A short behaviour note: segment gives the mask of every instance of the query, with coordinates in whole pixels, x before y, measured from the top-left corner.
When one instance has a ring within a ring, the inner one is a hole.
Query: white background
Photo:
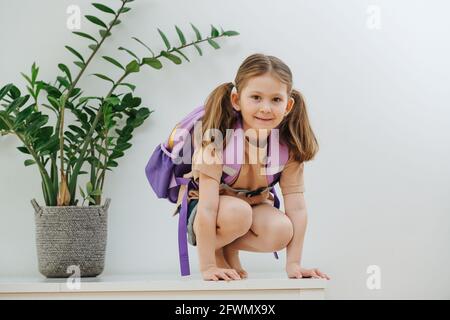
[[[184,51],[192,61],[178,66],[164,59],[163,70],[146,69],[129,79],[137,85],[136,94],[143,98],[144,105],[155,111],[134,134],[133,146],[119,162],[119,167],[106,178],[105,194],[111,199],[105,274],[131,274],[169,272],[178,278],[177,219],[171,217],[173,204],[155,197],[145,177],[144,168],[155,146],[168,137],[170,130],[181,117],[203,102],[211,90],[221,83],[233,80],[240,63],[250,54],[257,52],[278,56],[289,65],[294,75],[295,87],[304,93],[312,126],[318,138],[320,150],[315,160],[305,164],[305,193],[309,218],[303,261],[304,267],[318,267],[333,277],[327,292],[329,298],[450,298],[449,250],[450,230],[450,84],[449,3],[443,0],[423,1],[330,1],[235,1],[139,1],[132,3],[133,10],[127,14],[99,54],[113,56],[124,62],[130,59],[116,48],[122,46],[144,53],[131,36],[145,40],[156,51],[166,48],[155,29],[160,27],[174,44],[179,42],[173,25],[178,25],[192,41],[195,36],[188,22],[194,23],[204,35],[209,33],[211,24],[240,32],[241,36],[217,40],[223,48],[216,50],[203,43],[204,57],[199,57],[194,47]],[[20,72],[28,72],[34,60],[40,67],[42,80],[53,81],[58,72],[57,63],[64,62],[75,72],[73,57],[63,46],[70,45],[88,55],[87,41],[72,35],[66,25],[67,7],[72,4],[79,5],[83,14],[98,13],[87,1],[21,1],[0,2],[0,85],[13,82],[24,88]],[[35,166],[23,167],[25,156],[14,149],[20,145],[15,136],[0,137],[0,276],[38,276],[33,211],[29,201],[34,198],[43,203],[38,172]],[[279,262],[269,253],[244,253],[241,261],[250,274],[257,271],[284,272],[284,251]],[[105,95],[107,84],[91,76],[80,81],[87,94]],[[381,267],[381,290],[369,290],[366,285],[367,269],[371,264]],[[369,5],[379,6],[381,17],[380,30],[367,27]],[[103,72],[117,78],[117,69],[104,61],[96,60],[87,73]],[[199,272],[196,248],[190,247],[192,272]],[[97,27],[83,19],[80,31],[94,33]]]

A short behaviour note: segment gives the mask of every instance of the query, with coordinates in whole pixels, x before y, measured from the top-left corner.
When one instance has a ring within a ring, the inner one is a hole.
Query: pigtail
[[[225,142],[226,129],[232,128],[237,117],[237,115],[231,103],[230,95],[233,88],[233,82],[228,82],[220,85],[213,90],[206,99],[205,106],[205,112],[202,125],[202,138],[205,137],[202,141],[202,146],[206,146],[215,141],[210,136],[206,138],[205,133],[208,129],[217,129],[221,131],[223,139],[223,144],[222,149],[224,149],[226,141]]]
[[[314,133],[311,127],[307,112],[306,104],[302,95],[297,89],[292,89],[291,96],[295,101],[291,110],[283,120],[280,125],[280,134],[283,139],[288,145],[292,153],[295,160],[300,162],[312,160],[319,149],[318,143]]]

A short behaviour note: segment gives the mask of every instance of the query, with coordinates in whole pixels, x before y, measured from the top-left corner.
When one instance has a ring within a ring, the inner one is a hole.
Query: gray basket
[[[74,270],[79,270],[80,277],[94,277],[103,272],[107,238],[107,212],[111,200],[108,198],[103,206],[98,205],[92,206],[39,206],[35,199],[30,200],[35,210],[36,236],[36,240],[39,270],[41,274],[49,278],[66,278],[74,274]]]

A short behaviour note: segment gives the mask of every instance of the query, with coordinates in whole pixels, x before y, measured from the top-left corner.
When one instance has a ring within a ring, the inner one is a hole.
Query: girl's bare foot
[[[218,268],[231,269],[230,265],[227,262],[224,256],[223,248],[221,248],[215,251],[216,264]]]
[[[230,268],[235,269],[241,277],[243,279],[248,277],[248,273],[245,271],[241,265],[239,258],[239,250],[233,249],[226,245],[223,249],[223,255]]]

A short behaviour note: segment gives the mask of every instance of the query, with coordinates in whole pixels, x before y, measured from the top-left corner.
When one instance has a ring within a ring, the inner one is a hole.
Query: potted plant
[[[179,46],[172,46],[164,32],[158,29],[166,48],[155,54],[151,48],[138,38],[131,37],[147,53],[143,57],[124,47],[117,48],[132,57],[125,65],[113,57],[105,55],[101,57],[110,66],[121,69],[121,76],[115,80],[102,73],[90,73],[111,84],[108,92],[94,96],[86,96],[78,84],[81,77],[86,75],[92,60],[97,57],[99,50],[115,28],[121,23],[121,18],[131,10],[130,3],[134,0],[118,0],[118,8],[114,9],[99,3],[92,4],[104,16],[85,15],[86,19],[99,28],[97,36],[79,31],[72,32],[90,42],[88,54],[82,54],[69,45],[64,46],[76,59],[73,63],[78,68],[75,72],[65,64],[59,62],[58,67],[61,72],[52,83],[39,79],[39,69],[34,62],[29,74],[22,74],[27,84],[25,94],[15,84],[8,84],[0,88],[0,136],[15,135],[22,144],[16,148],[26,155],[25,166],[35,166],[38,170],[42,181],[41,186],[45,205],[39,205],[35,198],[31,201],[35,211],[36,237],[39,270],[45,277],[68,277],[70,271],[77,265],[81,277],[97,276],[103,271],[107,234],[107,215],[110,199],[102,203],[102,192],[107,172],[118,166],[118,161],[132,145],[130,141],[136,128],[140,126],[153,111],[141,106],[141,98],[134,96],[135,85],[124,80],[145,67],[158,70],[163,67],[162,60],[166,59],[176,64],[182,64],[182,59],[189,60],[182,50],[193,46],[201,56],[200,42],[206,42],[216,49],[220,48],[215,38],[238,35],[236,31],[220,31],[212,25],[210,35],[204,38],[198,29],[191,23],[196,39],[189,43],[180,28],[175,26],[180,42]],[[71,112],[77,121],[67,125],[65,121],[66,112]],[[85,189],[78,185],[81,175],[87,175]],[[49,113],[54,117],[53,125],[49,125]]]

